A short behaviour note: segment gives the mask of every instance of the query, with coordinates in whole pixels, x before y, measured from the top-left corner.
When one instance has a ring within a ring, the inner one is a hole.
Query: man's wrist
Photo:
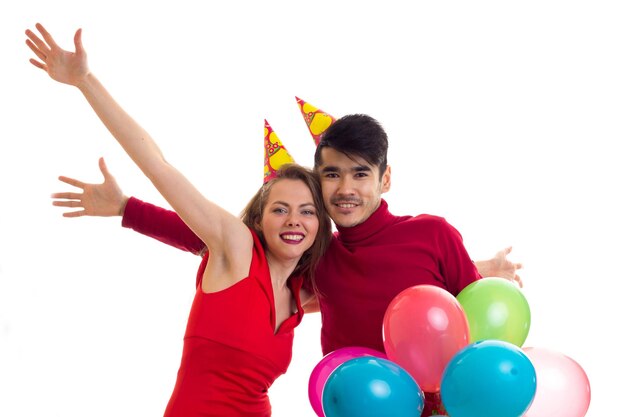
[[[129,199],[129,197],[125,196],[124,195],[119,211],[117,215],[119,216],[123,216]]]

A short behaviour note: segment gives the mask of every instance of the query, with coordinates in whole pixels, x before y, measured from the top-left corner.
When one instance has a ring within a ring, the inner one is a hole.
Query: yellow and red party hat
[[[264,136],[264,150],[265,148],[264,157],[264,184],[276,177],[276,172],[283,164],[295,162],[293,158],[289,153],[273,130],[269,123],[265,119]]]
[[[296,96],[295,98],[300,109],[305,122],[312,136],[316,146],[319,145],[323,132],[337,119],[320,109],[304,101]]]

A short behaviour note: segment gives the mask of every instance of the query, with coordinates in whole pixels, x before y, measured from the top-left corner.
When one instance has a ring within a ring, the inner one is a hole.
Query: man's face
[[[326,147],[321,150],[321,162],[318,167],[321,179],[322,194],[326,208],[330,216],[337,226],[348,227],[353,227],[367,220],[374,211],[379,207],[382,193],[387,192],[390,187],[390,169],[388,165],[381,179],[378,167],[370,164],[360,157],[353,156],[349,157],[345,154],[330,148]]]

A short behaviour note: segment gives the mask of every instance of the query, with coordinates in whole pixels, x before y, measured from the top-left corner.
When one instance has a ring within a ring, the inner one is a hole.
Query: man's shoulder
[[[398,217],[398,223],[404,223],[410,226],[417,226],[424,227],[428,226],[437,227],[448,224],[445,218],[441,216],[430,214],[419,214],[417,215],[410,215],[402,216]]]
[[[398,239],[404,236],[408,239],[416,239],[422,241],[438,241],[442,239],[446,240],[450,238],[456,240],[459,234],[456,228],[452,225],[443,216],[428,214],[420,214],[413,216],[406,216],[397,223],[391,228],[390,233],[394,234]]]
[[[413,221],[434,222],[444,222],[446,221],[444,217],[438,215],[428,214],[422,213],[424,214],[420,214],[413,216],[412,217]]]

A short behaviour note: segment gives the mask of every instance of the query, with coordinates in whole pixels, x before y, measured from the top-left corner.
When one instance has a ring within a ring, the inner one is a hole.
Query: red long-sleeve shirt
[[[364,222],[354,227],[346,228],[339,227],[317,269],[315,276],[317,286],[321,294],[319,298],[322,321],[321,343],[324,355],[345,346],[360,346],[372,348],[384,352],[382,337],[382,323],[387,307],[393,298],[403,290],[412,286],[424,284],[434,285],[445,289],[455,296],[464,288],[481,277],[464,247],[460,233],[442,217],[424,214],[417,216],[396,216],[390,213],[386,201],[381,199],[381,206]],[[181,249],[200,254],[204,249],[204,244],[180,219],[176,213],[131,198],[127,205],[122,225]],[[439,413],[440,399],[436,393],[427,393],[423,416]],[[201,265],[198,275],[200,277],[203,269]]]
[[[382,336],[382,326],[384,315],[389,304],[395,296],[405,289],[416,285],[427,284],[438,286],[456,296],[464,287],[481,277],[464,247],[460,233],[443,218],[431,215],[407,216],[396,216],[390,213],[386,202],[382,200],[379,208],[364,222],[356,226],[347,228],[340,227],[316,271],[316,283],[321,293],[320,304],[322,319],[322,329],[321,342],[324,355],[345,346],[364,346],[384,352]]]

